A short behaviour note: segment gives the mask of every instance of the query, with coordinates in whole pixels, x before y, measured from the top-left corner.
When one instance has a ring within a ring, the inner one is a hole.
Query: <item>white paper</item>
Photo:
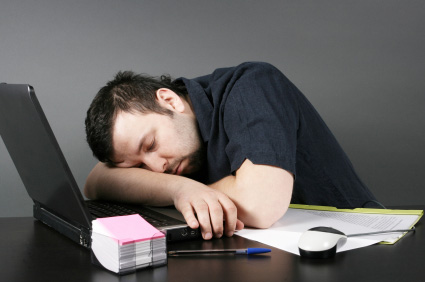
[[[303,232],[311,228],[321,226],[331,227],[341,231],[347,235],[388,230],[408,229],[415,223],[419,216],[415,215],[374,214],[325,211],[289,208],[285,215],[272,226],[268,229],[256,229],[246,228],[236,233],[237,235],[269,245],[295,254],[299,255],[298,246],[299,239]],[[393,243],[399,239],[404,233],[390,233],[357,237],[349,237],[345,244],[338,247],[337,252],[345,251],[372,245],[382,241]]]

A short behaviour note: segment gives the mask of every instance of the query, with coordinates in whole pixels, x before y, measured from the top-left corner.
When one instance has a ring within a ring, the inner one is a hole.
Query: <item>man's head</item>
[[[156,78],[127,71],[120,72],[99,91],[87,112],[86,123],[87,141],[94,154],[100,161],[123,167],[143,167],[154,171],[163,172],[188,174],[196,170],[203,158],[202,148],[195,117],[189,103],[189,99],[184,85],[175,83],[167,76]]]

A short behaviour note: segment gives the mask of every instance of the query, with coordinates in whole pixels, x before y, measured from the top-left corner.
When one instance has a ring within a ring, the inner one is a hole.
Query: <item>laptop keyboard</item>
[[[98,218],[107,217],[127,215],[134,214],[138,214],[142,217],[148,222],[155,227],[161,227],[184,224],[183,222],[168,216],[149,209],[142,206],[117,205],[117,204],[107,202],[91,201],[85,201],[93,218],[94,219]]]

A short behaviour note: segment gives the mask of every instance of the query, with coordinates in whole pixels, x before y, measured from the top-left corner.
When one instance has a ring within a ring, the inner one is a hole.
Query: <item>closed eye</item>
[[[155,138],[153,138],[153,139],[147,150],[149,152],[153,151],[154,149],[155,151],[156,145]]]

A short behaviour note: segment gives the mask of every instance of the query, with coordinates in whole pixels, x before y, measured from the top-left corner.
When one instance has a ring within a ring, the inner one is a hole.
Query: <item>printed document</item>
[[[295,254],[299,255],[298,246],[298,241],[303,232],[311,228],[321,226],[331,227],[341,231],[347,235],[372,232],[403,229],[408,229],[412,228],[422,215],[423,211],[369,209],[339,210],[335,208],[313,206],[291,205],[287,212],[281,219],[268,229],[253,229],[247,228],[237,232],[237,235],[269,245]],[[387,233],[376,235],[370,235],[358,237],[349,237],[345,244],[338,247],[338,252],[369,246],[378,243],[393,244],[406,234],[398,231],[398,233]]]

